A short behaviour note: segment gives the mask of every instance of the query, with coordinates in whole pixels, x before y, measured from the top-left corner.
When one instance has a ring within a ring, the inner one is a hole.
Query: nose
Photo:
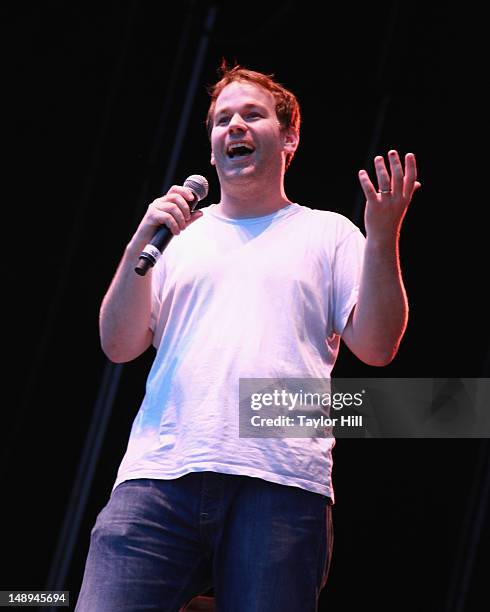
[[[243,120],[239,113],[235,113],[231,118],[228,126],[229,130],[230,133],[234,133],[238,131],[245,131],[246,129],[246,124]]]

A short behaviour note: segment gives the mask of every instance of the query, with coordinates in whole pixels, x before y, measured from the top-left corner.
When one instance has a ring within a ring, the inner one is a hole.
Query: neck
[[[281,184],[279,188],[273,185],[266,185],[262,184],[258,185],[253,180],[247,183],[240,181],[241,185],[234,181],[233,184],[225,184],[221,186],[221,199],[218,205],[223,215],[230,218],[241,218],[266,216],[275,212],[292,203],[287,197]]]

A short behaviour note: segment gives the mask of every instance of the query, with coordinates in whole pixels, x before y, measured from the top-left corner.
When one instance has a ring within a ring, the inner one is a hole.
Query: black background
[[[209,162],[209,145],[204,125],[208,102],[206,86],[215,81],[221,57],[270,74],[296,93],[302,105],[303,119],[300,148],[285,180],[290,200],[344,214],[362,226],[362,199],[356,171],[363,167],[372,173],[372,158],[391,149],[416,152],[422,189],[415,195],[402,230],[401,257],[411,310],[409,327],[396,360],[381,371],[362,365],[343,347],[334,373],[339,376],[489,377],[487,307],[484,295],[488,281],[485,209],[489,202],[481,143],[485,116],[479,110],[484,72],[479,72],[478,27],[483,19],[477,10],[448,3],[390,2],[342,4],[298,2],[184,2],[20,3],[8,9],[4,36],[8,109],[3,116],[14,138],[3,149],[10,161],[4,207],[4,326],[4,357],[7,362],[2,416],[1,517],[2,564],[0,589],[44,589],[107,362],[98,344],[97,310],[125,245],[149,202],[191,173],[204,174],[211,182],[209,202],[219,201],[219,186]],[[352,610],[364,605],[380,610],[486,610],[484,569],[489,550],[478,541],[466,591],[459,579],[469,557],[467,523],[475,524],[473,500],[482,495],[479,467],[485,441],[453,440],[338,440],[334,455],[336,542],[331,576],[321,598],[321,610]],[[152,351],[124,368],[65,583],[74,601],[80,585],[91,526],[108,497],[140,401]],[[211,5],[217,8],[192,98],[188,91]],[[191,104],[181,150],[177,141],[178,127],[187,99]],[[460,608],[453,607],[451,589],[463,594]],[[178,162],[168,178],[172,159]]]

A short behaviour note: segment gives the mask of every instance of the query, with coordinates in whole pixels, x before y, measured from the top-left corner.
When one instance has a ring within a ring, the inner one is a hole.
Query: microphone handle
[[[140,254],[138,262],[134,270],[139,276],[145,276],[150,267],[153,267],[164,250],[168,245],[173,236],[172,232],[166,225],[162,225],[156,232],[153,237]],[[194,201],[189,203],[189,207],[192,213],[199,200],[195,193],[194,196]]]

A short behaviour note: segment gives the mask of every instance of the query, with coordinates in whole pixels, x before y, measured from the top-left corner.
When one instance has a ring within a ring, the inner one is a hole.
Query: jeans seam
[[[172,604],[171,608],[172,612],[174,611],[174,606],[178,605],[179,600],[181,596],[185,593],[186,588],[192,583],[192,578],[186,583],[186,586],[180,590],[176,595]],[[203,558],[201,557],[188,576],[192,577],[194,575],[201,564]],[[190,597],[190,599],[183,602],[181,606],[175,609],[177,612],[181,610],[183,605],[187,605],[188,601],[190,601],[196,595],[192,594]]]
[[[327,504],[324,508],[324,516],[322,522],[321,536],[319,539],[320,544],[319,546],[317,558],[317,579],[318,593],[322,590],[326,581],[326,574],[329,552],[329,537],[327,525],[328,521],[328,515],[329,509]],[[320,562],[323,550],[325,551],[323,563],[320,568]]]
[[[322,578],[321,589],[325,588],[328,578],[332,559],[333,543],[333,527],[332,508],[329,504],[326,509],[326,556],[323,575]]]

